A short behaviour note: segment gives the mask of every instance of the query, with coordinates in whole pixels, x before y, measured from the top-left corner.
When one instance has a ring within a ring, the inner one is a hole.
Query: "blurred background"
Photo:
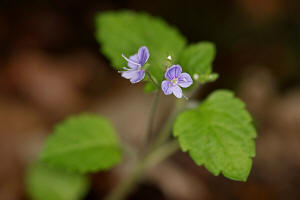
[[[113,1],[93,0],[89,1],[69,0],[0,0],[0,7],[0,200],[22,200],[29,199],[24,186],[24,175],[27,167],[37,156],[47,135],[51,133],[54,124],[72,114],[87,111],[100,113],[112,120],[122,139],[137,147],[142,147],[149,108],[153,96],[142,92],[143,84],[131,85],[110,67],[108,60],[99,51],[99,47],[94,36],[94,17],[96,13],[108,10],[128,9],[147,12],[153,15],[161,17],[180,30],[190,43],[205,40],[214,42],[218,50],[213,70],[221,75],[216,82],[207,84],[198,95],[199,99],[204,97],[211,91],[217,88],[233,89],[247,104],[247,108],[254,117],[258,132],[257,145],[257,153],[248,181],[244,183],[228,180],[221,176],[215,177],[203,168],[196,166],[190,158],[183,153],[178,152],[172,158],[150,171],[148,176],[131,195],[128,199],[211,200],[219,199],[242,200],[253,200],[300,199],[300,16],[300,0],[232,0],[228,1],[212,0],[208,1],[194,0],[177,1],[171,0],[123,0]],[[118,172],[100,172],[92,176],[92,186],[85,199],[99,199],[110,190],[118,179]],[[174,99],[166,97],[160,105],[162,110],[159,117],[163,119],[168,111],[169,105]],[[139,116],[134,126],[129,116]]]

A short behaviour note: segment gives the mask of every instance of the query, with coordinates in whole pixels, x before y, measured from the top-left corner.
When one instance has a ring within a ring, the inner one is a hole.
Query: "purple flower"
[[[127,62],[128,60],[128,67],[130,68],[124,67],[123,69],[127,70],[125,71],[121,71],[121,76],[127,79],[131,79],[130,80],[131,83],[135,83],[139,82],[143,79],[145,75],[145,71],[142,68],[147,61],[150,55],[148,50],[147,47],[143,46],[140,49],[139,47],[138,53],[135,54],[129,57],[129,59],[122,54],[122,56]]]
[[[193,82],[192,78],[191,77],[188,73],[182,73],[182,69],[180,65],[174,65],[167,69],[167,70],[165,74],[165,78],[168,79],[162,82],[161,87],[165,95],[169,95],[173,93],[177,98],[181,98],[183,96],[181,87],[186,88],[190,86]]]

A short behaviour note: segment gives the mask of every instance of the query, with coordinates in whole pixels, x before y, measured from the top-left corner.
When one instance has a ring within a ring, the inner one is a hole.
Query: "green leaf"
[[[200,43],[193,44],[184,49],[179,58],[179,62],[183,69],[185,71],[193,75],[194,79],[198,76],[199,77],[210,75],[212,71],[212,63],[215,57],[216,52],[214,44],[210,42],[198,42]],[[206,80],[199,79],[200,82],[205,82],[210,81],[208,80],[210,79]]]
[[[30,167],[27,173],[26,178],[26,187],[28,194],[32,200],[79,200],[83,198],[87,191],[89,187],[89,181],[87,177],[83,175],[63,171],[53,168],[48,167],[43,164],[35,164]]]
[[[53,134],[49,136],[46,142],[45,147],[42,153],[42,160],[52,165],[73,171],[86,172],[91,172],[108,169],[120,162],[121,156],[120,146],[114,129],[109,121],[104,118],[97,115],[89,114],[83,114],[78,116],[72,117],[57,125]]]
[[[251,169],[252,162],[251,158],[255,156],[255,144],[254,139],[256,136],[256,132],[253,126],[251,117],[244,107],[245,107],[243,102],[234,96],[232,92],[224,90],[219,90],[210,95],[202,104],[196,108],[185,112],[179,115],[174,124],[174,136],[178,138],[181,147],[184,152],[188,151],[193,160],[199,165],[204,165],[209,171],[215,175],[218,175],[221,171],[225,177],[235,180],[246,181]]]
[[[147,46],[150,52],[150,57],[148,63],[150,64],[149,71],[158,82],[162,81],[165,70],[165,64],[167,61],[167,56],[171,55],[175,63],[177,56],[185,45],[186,41],[184,37],[173,27],[170,26],[161,19],[156,17],[151,16],[145,13],[137,13],[129,11],[122,11],[120,12],[103,12],[96,16],[96,38],[101,45],[101,49],[103,53],[111,62],[113,66],[119,70],[127,66],[127,62],[121,57],[122,52],[128,57],[136,53],[141,46]]]

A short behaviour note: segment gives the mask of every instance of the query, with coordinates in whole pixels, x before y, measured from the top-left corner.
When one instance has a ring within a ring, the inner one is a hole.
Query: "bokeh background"
[[[209,173],[202,167],[196,166],[186,154],[178,152],[172,158],[150,171],[148,176],[131,195],[128,199],[213,200],[217,199],[234,200],[255,200],[300,199],[300,11],[300,0],[230,0],[226,1],[214,0],[207,1],[197,0],[176,1],[172,0],[125,0],[111,1],[95,0],[91,1],[67,0],[0,0],[0,200],[21,200],[29,199],[24,186],[24,176],[27,167],[37,156],[47,135],[51,133],[54,124],[67,116],[84,111],[92,111],[104,115],[113,121],[123,140],[137,147],[143,146],[143,141],[149,107],[153,96],[142,92],[143,84],[131,85],[110,67],[108,60],[99,51],[99,46],[94,37],[94,17],[96,13],[108,10],[128,9],[148,12],[153,15],[162,17],[169,23],[175,26],[192,42],[206,40],[214,42],[217,48],[217,54],[213,70],[221,75],[216,82],[207,84],[198,96],[199,99],[204,97],[211,91],[217,88],[231,89],[246,102],[247,108],[254,117],[258,132],[257,145],[257,153],[248,181],[244,183],[228,180],[221,176],[216,177]],[[92,176],[92,187],[85,199],[99,199],[110,190],[118,179],[118,172],[100,172]],[[158,117],[163,120],[168,111],[173,98],[164,98],[160,106],[162,111]],[[132,116],[139,116],[133,119],[139,123],[132,123]]]

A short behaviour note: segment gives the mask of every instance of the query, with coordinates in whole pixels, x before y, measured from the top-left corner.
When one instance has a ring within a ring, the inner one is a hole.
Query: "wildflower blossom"
[[[167,70],[165,74],[165,78],[168,79],[162,82],[161,87],[165,95],[169,95],[173,93],[177,98],[181,98],[183,96],[182,91],[183,90],[179,87],[185,88],[189,87],[193,82],[192,78],[191,77],[188,73],[182,73],[182,69],[180,65],[174,65],[167,69]]]
[[[139,47],[138,53],[137,53],[133,55],[128,58],[126,57],[122,54],[122,56],[127,62],[128,60],[128,67],[130,68],[124,67],[123,69],[127,70],[125,71],[121,71],[121,76],[127,79],[131,79],[130,80],[131,83],[135,83],[139,82],[144,78],[145,74],[145,72],[142,67],[144,66],[148,59],[150,55],[148,50],[147,47],[143,46],[140,49]]]

